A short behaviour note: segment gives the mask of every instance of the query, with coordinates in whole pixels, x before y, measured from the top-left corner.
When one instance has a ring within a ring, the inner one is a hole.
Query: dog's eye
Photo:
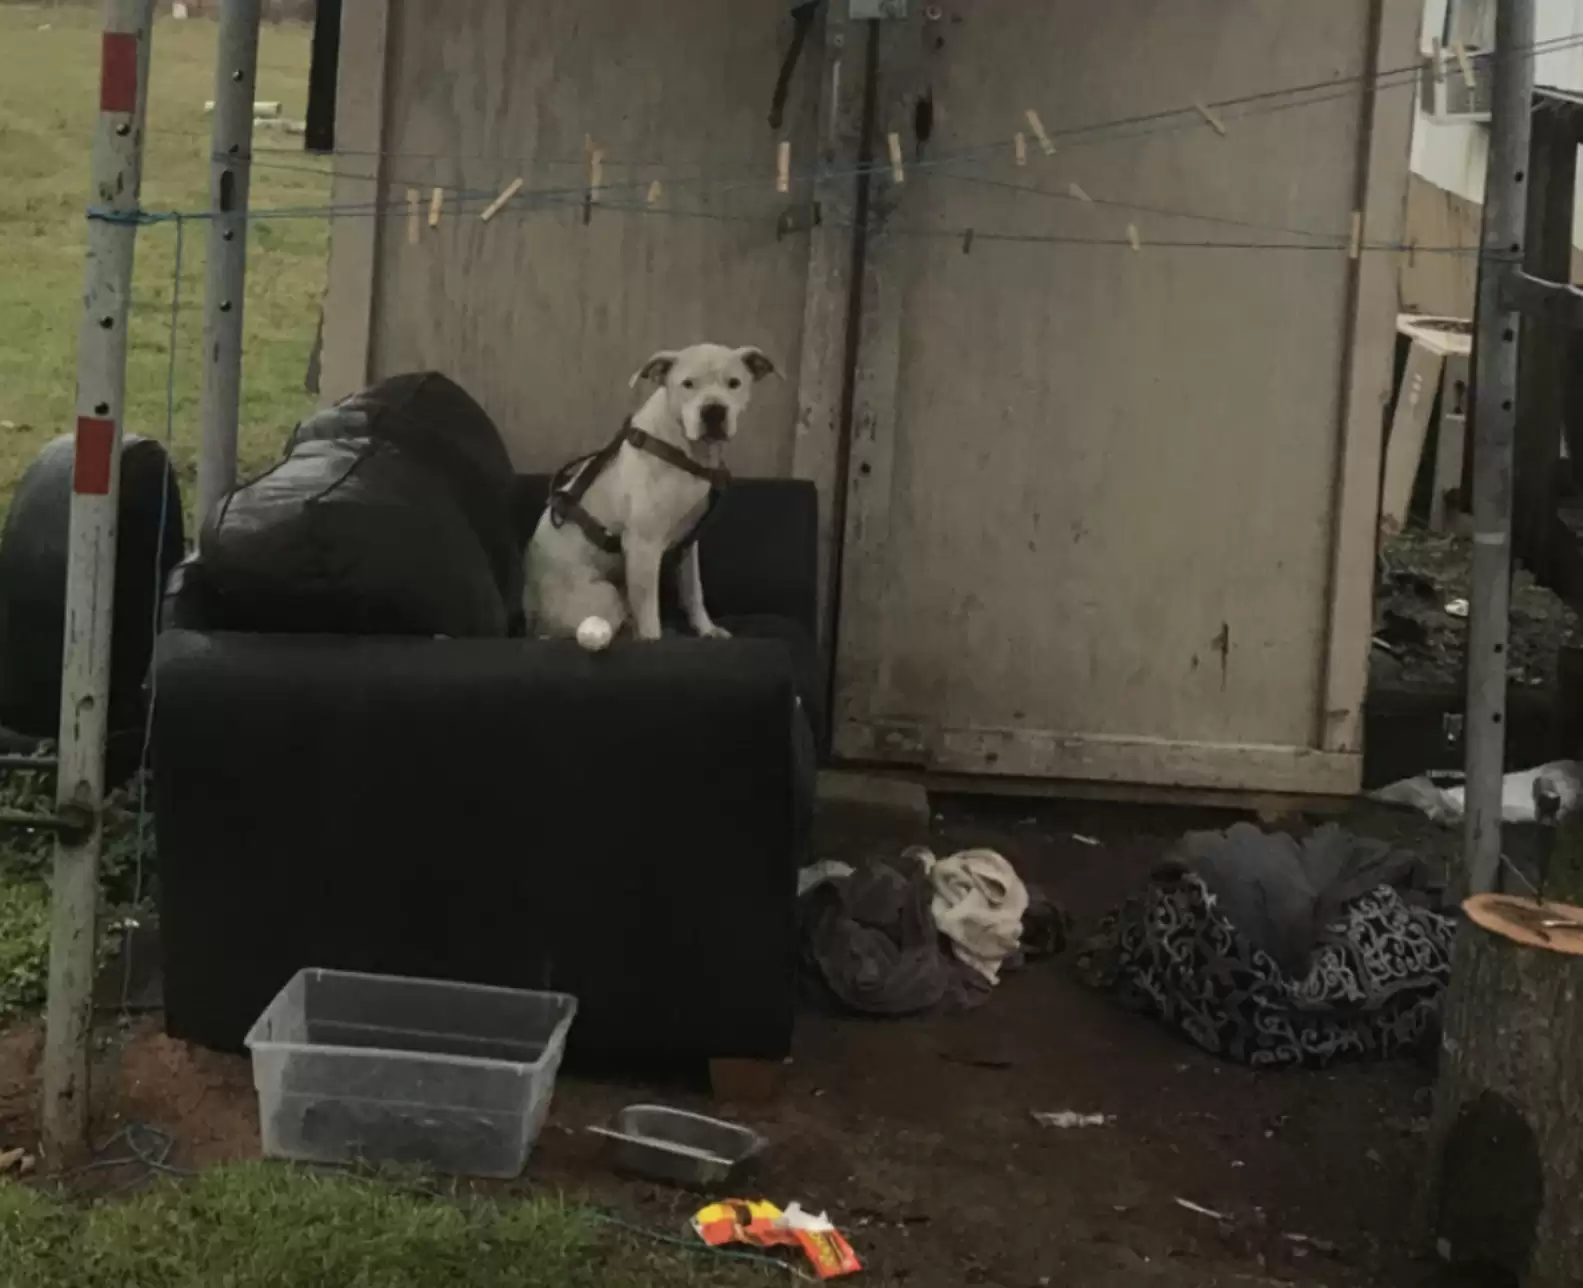
[[[733,390],[739,389],[742,384],[741,378],[733,377],[728,380],[728,387]]]
[[[695,387],[695,383],[693,379],[689,378],[683,380],[682,383],[683,388],[690,390]]]

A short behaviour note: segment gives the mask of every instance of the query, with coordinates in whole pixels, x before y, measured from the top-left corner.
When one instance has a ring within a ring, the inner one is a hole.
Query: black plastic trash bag
[[[197,559],[211,628],[259,632],[495,636],[505,635],[509,610],[473,525],[442,477],[393,441],[368,438],[329,438],[300,442],[283,462],[233,491],[202,526]]]
[[[419,372],[389,377],[313,415],[297,426],[288,445],[288,454],[307,442],[329,439],[365,438],[392,443],[445,484],[473,530],[487,558],[501,598],[513,612],[522,596],[524,542],[528,536],[516,515],[516,475],[498,428],[479,404],[455,382],[438,372]]]

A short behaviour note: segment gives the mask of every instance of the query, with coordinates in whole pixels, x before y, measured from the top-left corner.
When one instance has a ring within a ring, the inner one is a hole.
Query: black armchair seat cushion
[[[699,551],[707,604],[716,621],[737,635],[778,640],[788,649],[801,698],[817,739],[824,741],[825,698],[817,645],[818,584],[817,561],[818,525],[817,492],[807,481],[745,477],[729,484],[699,534]],[[531,534],[547,501],[549,475],[519,476],[514,501],[517,527]],[[673,557],[662,580],[663,613],[667,630],[682,636],[688,632],[679,606]]]
[[[714,616],[779,616],[796,623],[809,640],[817,638],[817,493],[810,483],[783,479],[747,478],[735,480],[722,490],[718,504],[699,532],[699,551],[707,601]],[[514,506],[517,527],[531,534],[546,503],[550,481],[547,475],[524,475],[517,478]],[[669,615],[677,617],[674,577],[667,576],[662,585]]]

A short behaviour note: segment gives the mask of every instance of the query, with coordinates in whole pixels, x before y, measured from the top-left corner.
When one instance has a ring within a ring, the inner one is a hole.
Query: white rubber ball
[[[603,651],[612,642],[613,631],[609,622],[599,616],[590,616],[582,621],[576,632],[577,643],[585,650],[591,652]]]

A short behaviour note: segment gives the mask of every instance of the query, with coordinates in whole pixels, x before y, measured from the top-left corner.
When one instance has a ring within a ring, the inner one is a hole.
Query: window
[[[1459,43],[1470,49],[1488,50],[1494,47],[1496,0],[1447,0],[1442,42],[1448,49]]]

